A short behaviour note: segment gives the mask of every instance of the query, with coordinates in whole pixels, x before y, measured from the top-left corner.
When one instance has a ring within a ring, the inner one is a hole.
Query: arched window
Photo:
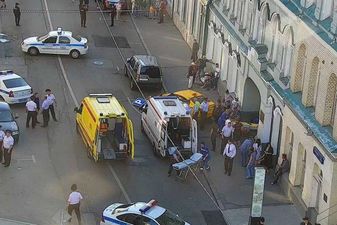
[[[281,73],[283,73],[283,77],[289,77],[290,75],[290,71],[292,59],[293,51],[293,31],[291,26],[286,26],[283,33],[283,41],[281,49],[281,60],[279,66]]]
[[[271,36],[270,42],[268,46],[268,58],[270,62],[275,63],[278,47],[277,39],[279,32],[280,22],[280,18],[279,14],[274,14],[272,17],[270,27],[271,25],[271,31],[270,38]]]
[[[333,126],[335,113],[336,103],[337,82],[337,78],[336,74],[331,74],[328,82],[327,91],[325,101],[324,111],[323,124],[321,125],[329,125]]]
[[[303,44],[301,44],[299,48],[296,63],[296,67],[294,80],[293,91],[295,92],[302,91],[303,78],[306,65],[306,46]]]
[[[262,6],[261,11],[260,17],[259,19],[257,29],[257,42],[260,43],[264,43],[265,39],[266,22],[267,22],[269,15],[269,7],[268,3],[266,3]]]
[[[309,77],[308,87],[307,94],[307,100],[306,105],[309,106],[314,106],[315,104],[315,98],[317,89],[316,85],[318,76],[319,66],[319,62],[320,62],[318,57],[316,57],[312,60],[311,67]]]

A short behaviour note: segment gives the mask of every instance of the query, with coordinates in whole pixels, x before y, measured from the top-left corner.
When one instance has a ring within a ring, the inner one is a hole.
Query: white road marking
[[[110,171],[114,177],[122,192],[128,204],[129,202],[129,204],[133,202],[131,200],[130,198],[122,184],[115,171],[110,164],[107,163],[108,167]]]
[[[58,60],[62,73],[64,79],[70,92],[72,98],[74,102],[77,107],[79,106],[79,104],[76,98],[73,90],[70,83],[62,61],[60,56],[58,56]],[[114,169],[108,163],[108,167],[110,171],[114,177],[125,198],[128,203],[131,203],[131,201],[125,189],[117,175]],[[48,5],[47,0],[44,0],[45,7],[49,24],[51,30],[53,30],[53,26],[51,20],[49,9]]]
[[[32,155],[32,159],[34,163],[35,164],[36,164],[36,160],[34,155]]]

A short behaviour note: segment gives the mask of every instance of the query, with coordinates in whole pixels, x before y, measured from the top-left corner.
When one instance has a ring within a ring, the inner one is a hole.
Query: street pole
[[[202,55],[206,55],[206,50],[208,35],[208,28],[210,13],[210,5],[212,4],[213,0],[208,0],[205,7],[206,7],[205,12],[205,20],[204,27],[203,31],[204,29],[203,37],[204,35],[202,46]]]
[[[263,200],[264,191],[265,177],[266,172],[264,167],[255,167],[255,172],[254,183],[252,200],[250,217],[249,218],[249,225],[259,225],[262,216]]]

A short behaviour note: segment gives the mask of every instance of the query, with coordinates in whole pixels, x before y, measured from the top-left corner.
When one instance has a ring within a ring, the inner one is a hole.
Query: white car
[[[102,219],[100,225],[190,225],[181,219],[175,214],[170,211],[159,206],[157,206],[157,202],[155,200],[151,200],[151,201],[147,203],[141,202],[129,204],[125,204],[117,203],[111,205],[105,209],[102,215]]]
[[[8,104],[23,103],[27,102],[30,98],[32,95],[32,89],[23,78],[13,72],[14,71],[8,70],[3,70],[5,71],[0,71],[0,100],[7,102]]]
[[[52,54],[69,55],[73,58],[76,59],[83,55],[87,53],[88,49],[87,43],[87,39],[80,36],[75,36],[69,31],[64,31],[60,28],[56,31],[50,31],[48,34],[37,37],[31,37],[24,40],[21,45],[22,51],[34,56],[40,54],[38,53],[45,54]]]

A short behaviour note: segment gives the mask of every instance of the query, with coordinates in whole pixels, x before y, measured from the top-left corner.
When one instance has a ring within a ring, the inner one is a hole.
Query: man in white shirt
[[[77,217],[79,225],[81,222],[80,207],[80,203],[83,198],[80,192],[77,192],[77,185],[75,184],[74,183],[71,187],[71,192],[68,198],[68,212],[71,217],[74,210]],[[71,222],[71,218],[67,221]]]
[[[49,118],[49,107],[51,103],[48,99],[47,97],[49,96],[46,95],[43,102],[42,101],[41,109],[42,107],[43,123],[42,127],[46,127],[48,126]]]
[[[11,135],[11,131],[7,130],[6,133],[6,134],[3,140],[3,146],[2,144],[4,155],[4,167],[9,167],[11,160],[11,156],[13,148],[14,142],[14,140],[12,136]]]
[[[206,121],[209,108],[209,105],[208,100],[206,97],[201,104],[200,106],[201,112],[201,122],[200,120],[201,129],[203,129]]]
[[[37,105],[34,101],[33,97],[31,97],[29,101],[26,104],[27,119],[26,120],[26,127],[29,128],[29,124],[31,119],[32,119],[32,128],[35,128],[36,123],[37,119]]]
[[[221,133],[222,138],[221,147],[221,151],[223,151],[227,143],[230,138],[233,138],[234,128],[232,125],[231,121],[228,118],[225,122],[225,126],[222,128]],[[223,154],[223,152],[219,153],[222,154]]]
[[[46,89],[45,91],[47,95],[47,99],[48,99],[50,103],[49,108],[51,115],[54,121],[57,122],[56,115],[55,117],[54,103],[56,107],[56,99],[54,95],[51,91],[50,89]]]
[[[1,124],[0,127],[0,163],[4,162],[3,161],[3,151],[2,147],[3,143],[3,138],[4,140],[5,134],[4,132],[1,128]]]
[[[225,156],[224,165],[225,174],[229,174],[227,175],[230,176],[232,171],[233,164],[233,160],[236,154],[236,147],[233,143],[231,139],[229,139],[227,144],[224,150],[223,155]]]

